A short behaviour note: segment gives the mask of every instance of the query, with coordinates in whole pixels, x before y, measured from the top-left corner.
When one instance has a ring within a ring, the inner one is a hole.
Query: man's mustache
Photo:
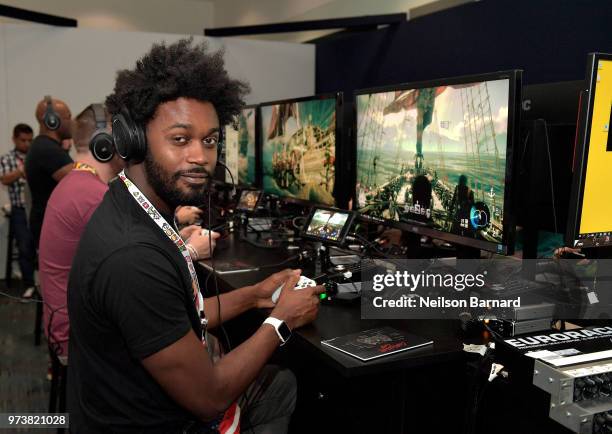
[[[208,178],[212,178],[213,174],[204,168],[202,167],[194,167],[194,168],[186,170],[182,170],[174,173],[174,178],[177,179],[181,176],[188,175],[186,176],[193,175],[203,175]]]

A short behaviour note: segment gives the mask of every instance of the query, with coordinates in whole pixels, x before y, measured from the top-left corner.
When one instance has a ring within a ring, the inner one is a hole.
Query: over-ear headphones
[[[119,113],[115,114],[112,119],[112,136],[117,154],[124,160],[137,163],[143,161],[146,154],[147,145],[146,140],[146,135],[143,127],[134,121],[127,108],[122,107]],[[219,140],[217,144],[217,161],[219,161],[224,140],[224,127],[219,128]]]
[[[90,138],[89,149],[96,160],[103,163],[110,161],[114,156],[115,150],[113,138],[107,130],[107,126],[106,113],[102,104],[91,104],[88,108],[92,110],[96,127],[95,131]]]
[[[112,135],[116,151],[121,158],[127,161],[131,161],[137,163],[143,161],[146,153],[146,136],[142,126],[134,122],[128,110],[123,106],[120,112],[114,115],[112,119]]]
[[[55,111],[53,107],[52,99],[50,95],[45,95],[44,99],[46,103],[46,107],[45,112],[43,116],[43,122],[46,128],[52,131],[58,130],[61,124],[61,119],[59,115]]]

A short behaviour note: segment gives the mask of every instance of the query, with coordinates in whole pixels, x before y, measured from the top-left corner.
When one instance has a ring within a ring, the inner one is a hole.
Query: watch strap
[[[263,324],[267,324],[272,326],[274,329],[281,342],[281,345],[283,345],[288,341],[282,335],[279,330],[279,328],[283,323],[284,325],[284,321],[281,320],[273,317],[268,317],[263,323]]]

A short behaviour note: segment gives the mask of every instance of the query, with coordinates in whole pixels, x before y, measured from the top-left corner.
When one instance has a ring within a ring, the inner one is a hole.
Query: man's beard
[[[167,172],[152,158],[149,152],[145,156],[144,162],[145,172],[149,183],[157,194],[170,208],[174,209],[180,205],[188,205],[197,206],[201,205],[205,202],[209,188],[211,176],[204,168],[194,168],[188,171],[181,171],[171,174]],[[177,183],[181,176],[186,173],[196,173],[207,174],[209,177],[203,185],[192,188],[188,187],[188,191],[182,191],[177,187]]]

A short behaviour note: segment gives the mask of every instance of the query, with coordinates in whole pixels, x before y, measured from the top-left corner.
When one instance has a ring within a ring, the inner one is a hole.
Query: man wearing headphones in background
[[[72,138],[72,124],[70,108],[63,101],[46,96],[43,100],[38,103],[36,110],[36,117],[40,126],[39,134],[32,143],[26,158],[25,167],[27,181],[31,191],[32,199],[32,207],[30,215],[30,227],[34,240],[34,246],[38,248],[42,225],[47,202],[53,190],[59,181],[72,170],[73,161],[66,151],[62,147],[62,141]]]
[[[187,39],[168,45],[154,45],[151,51],[138,61],[136,69],[119,71],[113,93],[106,100],[108,110],[113,116],[113,137],[117,152],[126,162],[126,169],[110,187],[85,229],[74,260],[68,286],[68,305],[71,325],[68,385],[68,406],[72,431],[92,433],[121,432],[173,433],[238,432],[239,424],[255,433],[286,433],[295,404],[295,377],[288,371],[264,366],[276,349],[290,337],[291,330],[315,319],[321,286],[292,291],[299,279],[299,270],[284,270],[259,283],[204,300],[203,290],[214,296],[214,290],[200,286],[189,250],[177,233],[173,215],[178,205],[200,205],[209,203],[207,190],[216,164],[222,127],[231,122],[241,109],[248,86],[227,76],[221,53],[210,54]],[[272,313],[253,336],[218,360],[212,358],[208,330],[254,307],[273,307]],[[276,305],[270,300],[274,291],[283,284],[284,288]]]
[[[24,162],[32,141],[33,131],[29,125],[23,124],[17,124],[13,130],[13,137],[14,149],[0,158],[0,180],[8,189],[11,207],[10,218],[11,227],[17,244],[19,256],[19,265],[22,277],[22,282],[24,290],[23,298],[30,298],[34,292],[34,272],[35,250],[33,243],[32,235],[28,226],[27,215],[26,193],[27,185],[25,177]]]
[[[44,329],[52,346],[58,356],[67,356],[69,330],[66,293],[69,274],[75,251],[86,224],[108,189],[107,184],[124,166],[123,161],[115,154],[110,131],[110,118],[101,104],[91,104],[76,117],[74,136],[74,141],[77,157],[71,171],[64,176],[52,193],[47,204],[39,243],[39,271],[42,297],[44,302]]]
[[[69,274],[78,243],[87,223],[108,189],[108,184],[124,167],[124,161],[116,154],[110,131],[110,117],[102,104],[90,104],[75,119],[74,143],[77,155],[73,168],[59,183],[51,195],[47,204],[41,233],[39,249],[39,265],[41,289],[44,304],[44,330],[57,355],[66,357],[68,353],[69,325],[66,294]],[[209,257],[209,246],[208,237],[201,234],[201,227],[186,227],[182,235],[192,235],[188,242],[195,247],[201,257]]]

